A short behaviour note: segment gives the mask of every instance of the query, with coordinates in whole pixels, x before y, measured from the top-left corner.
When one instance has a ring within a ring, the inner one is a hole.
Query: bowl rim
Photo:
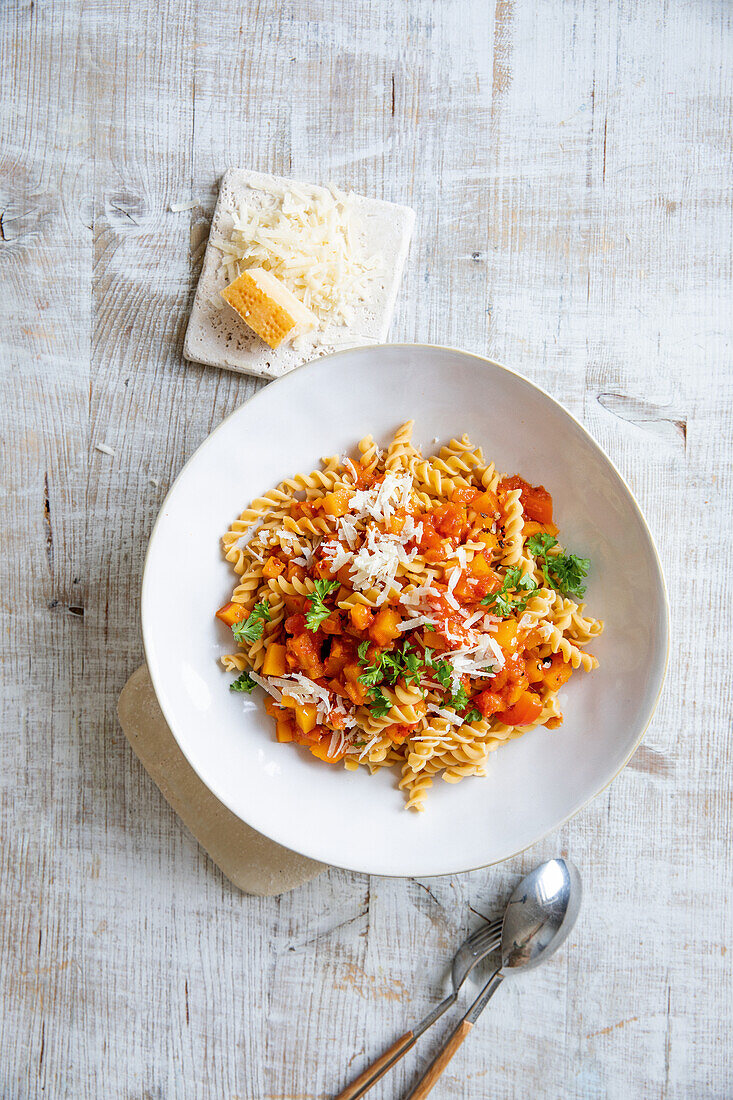
[[[560,820],[530,842],[498,860],[459,870],[443,870],[419,876],[426,878],[468,873],[499,865],[521,854],[561,828],[607,789],[626,767],[642,742],[657,709],[666,682],[670,653],[671,615],[667,585],[661,560],[652,531],[633,491],[615,463],[577,417],[545,389],[519,372],[489,357],[451,345],[404,341],[363,345],[347,348],[305,362],[261,386],[234,409],[207,435],[186,460],[171,484],[160,506],[148,540],[143,565],[140,605],[141,632],[146,663],[158,705],[179,749],[199,779],[226,808],[256,832],[260,831],[243,817],[206,784],[176,735],[173,722],[157,689],[154,665],[151,661],[146,634],[146,582],[151,551],[158,528],[163,519],[168,501],[179,481],[198,454],[221,429],[244,407],[255,401],[263,392],[285,381],[297,372],[315,364],[346,356],[353,352],[389,348],[420,349],[446,351],[486,364],[519,379],[540,393],[567,416],[581,432],[593,449],[609,466],[623,486],[645,533],[657,568],[662,597],[665,651],[663,667],[658,690],[635,741],[621,764],[602,786],[572,809]],[[408,874],[367,871],[344,863],[326,862],[268,837],[270,842],[307,859],[354,873],[378,874],[382,877],[399,879],[412,877]]]

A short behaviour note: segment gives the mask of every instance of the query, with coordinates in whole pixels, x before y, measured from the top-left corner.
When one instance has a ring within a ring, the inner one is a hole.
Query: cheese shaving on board
[[[232,226],[229,238],[211,241],[221,254],[220,264],[230,284],[249,267],[268,270],[316,316],[318,332],[354,324],[355,306],[367,299],[371,281],[382,273],[383,259],[379,253],[369,254],[364,245],[364,232],[355,209],[354,195],[335,188],[279,183],[272,179],[244,192],[231,218]],[[306,335],[297,337],[304,346],[309,341]]]

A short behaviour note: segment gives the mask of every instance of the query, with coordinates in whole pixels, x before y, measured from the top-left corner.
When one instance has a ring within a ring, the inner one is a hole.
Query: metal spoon
[[[501,919],[479,927],[461,946],[454,957],[451,970],[452,992],[429,1013],[413,1030],[409,1031],[398,1040],[336,1097],[336,1100],[356,1100],[364,1094],[413,1047],[419,1037],[443,1015],[456,1001],[460,988],[476,965],[500,946],[503,926]]]
[[[568,859],[553,859],[541,865],[520,881],[509,899],[503,920],[501,945],[502,965],[496,970],[452,1033],[444,1046],[409,1094],[407,1100],[422,1100],[430,1091],[503,980],[506,972],[522,968],[530,969],[549,959],[566,939],[575,924],[582,899],[582,887],[579,871]]]

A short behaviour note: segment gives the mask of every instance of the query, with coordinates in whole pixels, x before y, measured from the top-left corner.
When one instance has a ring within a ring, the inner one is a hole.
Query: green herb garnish
[[[372,693],[372,701],[369,708],[372,714],[376,718],[380,718],[386,716],[392,705],[379,688],[375,688]]]
[[[551,587],[565,595],[570,596],[582,597],[587,589],[582,580],[587,576],[591,561],[573,554],[563,553],[549,557],[548,552],[557,545],[557,538],[546,533],[541,533],[530,537],[527,541],[527,548],[539,562],[547,582]]]
[[[419,685],[422,674],[423,665],[427,663],[426,659],[417,652],[410,649],[406,646],[402,653],[403,661],[403,674],[406,684]]]
[[[454,671],[452,666],[446,658],[440,658],[431,662],[431,667],[439,684],[446,690],[450,689],[452,676]]]
[[[464,718],[464,722],[474,722],[482,720],[482,715],[480,711],[474,705],[467,713]]]
[[[453,707],[458,712],[467,708],[469,703],[469,698],[467,693],[465,687],[461,685],[458,690],[451,697],[448,704]]]
[[[251,693],[256,685],[255,682],[247,671],[244,671],[229,685],[230,691],[239,692]]]
[[[311,606],[305,617],[306,628],[313,632],[317,631],[321,624],[331,613],[331,609],[327,608],[324,602],[326,596],[339,587],[339,582],[320,579],[315,581],[315,590],[310,596]]]
[[[507,570],[501,588],[496,592],[489,594],[482,599],[481,603],[505,618],[515,612],[524,612],[531,595],[538,587],[534,579],[528,575],[523,575],[520,567],[514,567]],[[517,599],[513,599],[508,595],[512,592],[521,592],[525,593]]]
[[[265,621],[269,622],[271,618],[269,604],[260,602],[255,605],[247,619],[232,626],[233,635],[238,642],[251,644],[257,641],[262,637]]]
[[[379,682],[384,682],[394,685],[400,677],[404,678],[406,684],[419,685],[424,665],[429,663],[421,654],[407,643],[401,651],[383,651],[377,655],[372,664],[366,665],[364,672],[359,677],[359,682],[369,686],[373,685]],[[365,663],[367,659],[366,652],[369,642],[363,642],[358,648],[360,663]]]
[[[362,674],[358,678],[358,682],[370,686],[374,685],[382,678],[382,671],[381,662],[367,666]]]

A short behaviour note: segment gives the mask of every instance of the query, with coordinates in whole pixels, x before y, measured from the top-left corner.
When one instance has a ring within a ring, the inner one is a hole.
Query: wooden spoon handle
[[[455,1030],[439,1054],[431,1064],[419,1082],[414,1091],[410,1093],[410,1100],[421,1100],[428,1095],[457,1050],[467,1036],[473,1026],[469,1021],[464,1019]]]
[[[474,1024],[503,981],[503,977],[500,967],[491,976],[475,1000],[461,1019],[442,1049],[409,1094],[407,1100],[422,1100],[431,1090],[444,1069],[466,1037]]]
[[[415,1043],[416,1037],[412,1031],[408,1031],[369,1066],[345,1089],[334,1100],[356,1100],[370,1089]]]

